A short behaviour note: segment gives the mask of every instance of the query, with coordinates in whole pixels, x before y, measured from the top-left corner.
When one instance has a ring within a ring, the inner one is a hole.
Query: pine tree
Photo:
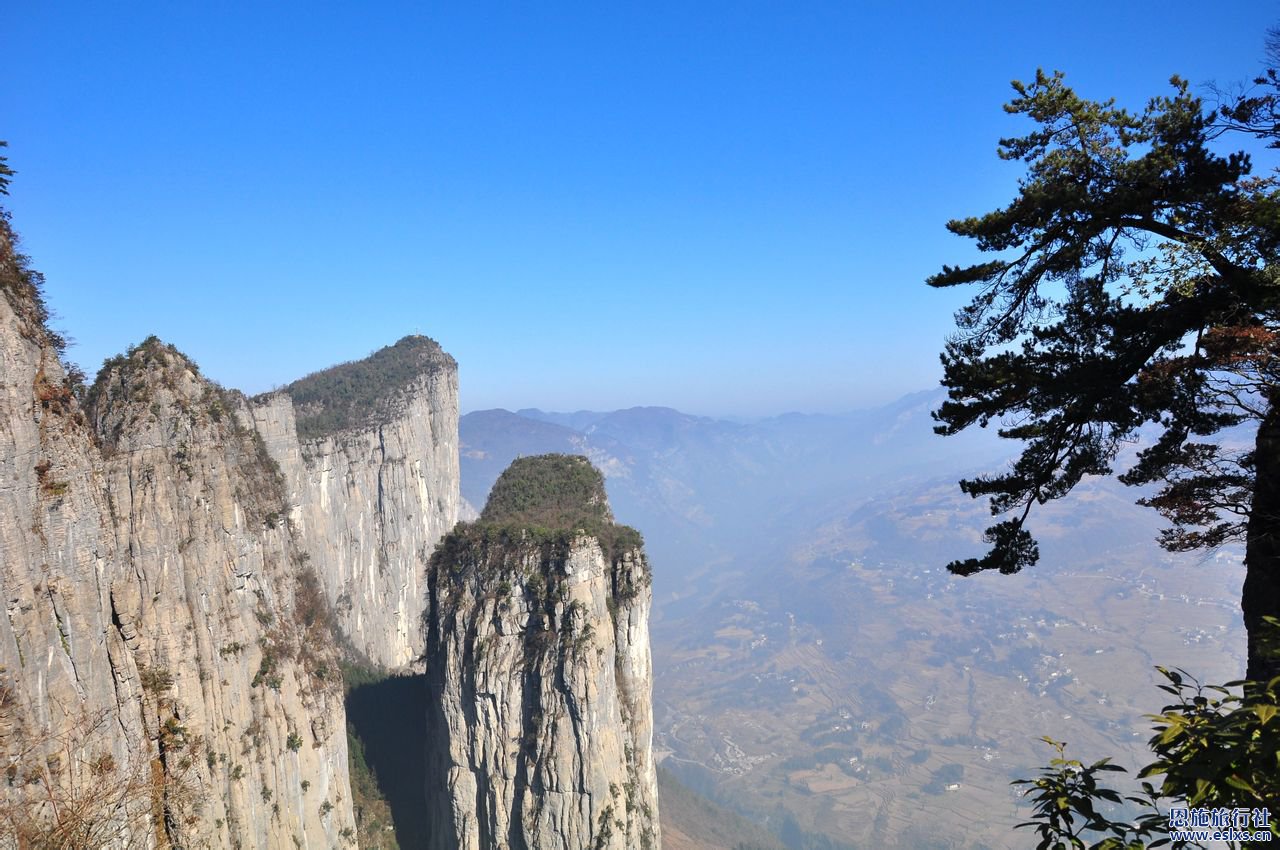
[[[8,165],[6,156],[0,154],[0,194],[8,195],[8,186],[12,177],[15,173]],[[0,148],[8,147],[8,142],[0,139]]]
[[[1086,475],[1111,475],[1120,448],[1146,426],[1160,434],[1119,477],[1127,484],[1160,484],[1144,502],[1172,521],[1160,542],[1174,551],[1245,541],[1247,575],[1241,603],[1249,636],[1249,678],[1261,681],[1280,674],[1280,656],[1263,646],[1262,617],[1280,615],[1280,197],[1276,176],[1253,176],[1248,152],[1218,153],[1220,136],[1276,141],[1276,74],[1272,71],[1227,106],[1210,109],[1176,77],[1169,95],[1155,98],[1139,113],[1079,97],[1059,74],[1038,73],[1032,84],[1014,83],[1016,96],[1004,109],[1036,122],[1031,134],[1000,141],[999,157],[1027,163],[1017,197],[1007,206],[982,216],[953,220],[947,226],[999,258],[970,266],[945,268],[927,281],[933,287],[977,285],[977,295],[957,315],[957,330],[942,356],[949,397],[934,414],[943,435],[997,421],[1000,435],[1026,442],[1010,471],[960,482],[965,493],[991,497],[992,513],[1012,515],[987,530],[988,554],[951,563],[950,570],[963,576],[991,568],[1010,574],[1036,562],[1039,548],[1025,526],[1033,506],[1065,495]],[[1213,437],[1224,428],[1256,424],[1256,445],[1238,452]]]

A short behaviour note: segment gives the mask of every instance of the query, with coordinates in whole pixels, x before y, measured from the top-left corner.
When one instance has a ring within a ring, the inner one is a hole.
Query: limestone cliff
[[[613,523],[600,476],[585,459],[554,456],[521,460],[502,478],[479,520],[449,533],[460,513],[456,363],[433,341],[411,336],[363,360],[322,371],[254,401],[212,383],[179,351],[153,337],[106,363],[91,388],[65,369],[39,293],[39,278],[15,251],[6,219],[0,211],[0,595],[0,848],[327,848],[356,845],[338,640],[386,671],[406,670],[426,659],[429,685],[426,759],[433,848],[659,848],[656,781],[651,751],[650,576],[638,533]]]
[[[15,252],[6,221],[0,230],[0,583],[5,607],[0,638],[0,847],[334,847],[353,834],[339,675],[322,598],[286,516],[279,472],[256,435],[244,400],[209,383],[179,352],[153,338],[107,365],[84,402],[59,362],[56,338],[44,327],[36,276]]]
[[[652,760],[651,667],[648,637],[650,575],[638,534],[612,522],[599,473],[583,458],[552,455],[518,460],[497,482],[479,522],[461,526],[444,540],[431,560],[427,620],[428,733],[427,795],[435,848],[551,848],[659,848],[656,777]]]
[[[425,596],[425,564],[432,549],[457,521],[459,509],[458,394],[456,362],[426,337],[408,337],[364,360],[320,371],[256,402],[253,417],[269,451],[284,472],[290,519],[337,615],[340,628],[354,649],[385,670],[401,670],[413,666],[423,653],[421,618]]]

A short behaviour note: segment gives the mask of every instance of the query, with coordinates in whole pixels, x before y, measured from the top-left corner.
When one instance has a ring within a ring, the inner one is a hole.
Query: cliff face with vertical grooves
[[[180,351],[152,337],[106,364],[91,389],[64,368],[39,295],[38,278],[15,252],[6,218],[0,218],[0,596],[0,848],[329,848],[356,845],[338,640],[387,671],[409,668],[426,658],[429,686],[426,802],[436,847],[659,848],[651,741],[650,576],[638,533],[613,523],[599,474],[585,459],[554,456],[521,460],[504,476],[479,521],[451,532],[459,511],[456,363],[432,341],[412,336],[365,359],[318,373],[252,402],[211,382]]]
[[[0,764],[7,780],[0,785],[0,846],[112,847],[330,847],[342,845],[353,828],[339,672],[319,587],[287,522],[279,472],[254,432],[244,399],[210,384],[178,351],[153,339],[107,365],[83,405],[59,362],[54,337],[46,331],[33,275],[14,251],[6,221],[0,229],[0,586],[6,613],[0,620]]]
[[[638,534],[612,522],[599,473],[583,458],[552,455],[518,460],[497,482],[479,522],[461,526],[444,540],[432,559],[427,613],[428,739],[428,802],[434,834],[431,846],[445,848],[659,848],[656,777],[652,760],[651,667],[648,637],[650,574]]]
[[[386,670],[413,668],[423,653],[421,618],[425,595],[425,563],[437,543],[457,522],[459,507],[457,363],[426,337],[408,337],[364,360],[315,373],[255,402],[253,416],[266,446],[283,471],[287,491],[288,515],[335,611],[341,630],[356,651]]]

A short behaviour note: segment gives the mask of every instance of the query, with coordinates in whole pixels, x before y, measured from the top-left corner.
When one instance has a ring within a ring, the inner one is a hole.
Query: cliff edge
[[[430,846],[445,848],[533,848],[657,850],[660,846],[656,776],[652,758],[651,663],[648,634],[651,577],[638,532],[613,523],[600,473],[583,457],[548,455],[518,459],[499,479],[478,522],[461,525],[443,540],[430,560],[426,622],[428,778],[427,797],[433,832]]]
[[[284,478],[288,516],[336,614],[339,628],[354,650],[380,668],[397,672],[415,668],[424,650],[420,619],[426,593],[425,568],[430,552],[457,521],[461,502],[458,448],[458,387],[456,362],[432,339],[411,335],[359,361],[337,365],[294,382],[281,391],[254,399],[253,418],[271,457],[280,465]]]
[[[0,619],[0,767],[0,847],[334,847],[354,836],[339,670],[322,599],[303,552],[287,523],[280,474],[251,425],[245,400],[212,384],[177,350],[153,338],[107,363],[90,390],[60,363],[58,337],[47,330],[37,275],[16,251],[6,218],[0,225],[0,580],[6,615]]]

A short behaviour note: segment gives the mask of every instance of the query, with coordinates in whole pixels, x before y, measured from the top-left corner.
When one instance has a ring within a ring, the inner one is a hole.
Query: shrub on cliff
[[[1232,682],[1225,685],[1202,685],[1184,672],[1158,668],[1168,682],[1159,687],[1177,700],[1150,717],[1155,732],[1148,745],[1157,759],[1137,773],[1141,783],[1141,793],[1124,793],[1101,782],[1103,772],[1125,772],[1107,758],[1088,764],[1065,756],[1066,743],[1044,738],[1058,753],[1035,779],[1018,780],[1033,808],[1033,819],[1018,826],[1035,829],[1041,840],[1038,846],[1106,850],[1161,846],[1200,847],[1199,843],[1171,839],[1171,810],[1178,807],[1249,813],[1249,822],[1223,825],[1270,834],[1259,840],[1244,842],[1243,847],[1261,846],[1272,840],[1280,828],[1276,807],[1280,797],[1280,773],[1275,769],[1280,753],[1280,676],[1265,683]],[[1139,814],[1135,818],[1112,820],[1117,808],[1126,803]]]
[[[479,521],[459,524],[441,540],[430,557],[430,571],[454,588],[451,597],[455,602],[462,585],[458,578],[480,571],[487,577],[525,571],[530,553],[540,558],[541,568],[525,576],[526,589],[553,608],[563,597],[563,566],[580,535],[595,538],[606,558],[615,565],[644,545],[641,535],[636,529],[615,523],[607,501],[602,474],[583,456],[551,454],[516,459],[495,484]],[[640,570],[625,570],[625,579],[612,589],[616,601],[632,597],[649,581],[646,563],[640,555]],[[510,592],[510,584],[504,580],[495,589],[502,596]]]
[[[314,439],[361,427],[390,416],[403,393],[415,380],[452,360],[435,341],[423,336],[406,336],[393,345],[381,349],[362,360],[340,364],[306,376],[284,387],[296,407],[298,436],[303,439]]]
[[[546,454],[518,458],[505,470],[494,484],[480,519],[487,523],[508,523],[555,529],[580,527],[613,521],[605,493],[603,476],[585,457],[562,454]]]
[[[30,258],[18,250],[19,238],[12,228],[9,211],[0,206],[0,295],[6,298],[21,321],[20,330],[27,339],[50,345],[62,356],[67,346],[67,339],[49,328],[50,313],[44,298],[44,275],[30,266]],[[14,172],[7,164],[7,157],[0,156],[0,194],[8,195],[7,187]],[[7,142],[0,140],[0,148],[7,147]]]
[[[185,846],[205,804],[208,792],[201,785],[198,766],[205,753],[201,740],[169,735],[159,750],[131,753],[122,762],[112,753],[102,732],[116,720],[112,712],[80,710],[64,717],[60,727],[41,726],[32,720],[22,721],[17,742],[7,753],[0,795],[0,844],[35,850],[96,847],[137,848],[152,846],[157,838],[166,846]],[[0,709],[13,708],[14,696],[7,684],[0,680]]]
[[[605,552],[615,557],[642,545],[641,535],[635,529],[615,523],[606,495],[603,476],[586,457],[562,454],[546,454],[515,459],[494,484],[478,524],[489,529],[489,536],[518,528],[542,538],[564,537],[580,530],[597,539]]]

